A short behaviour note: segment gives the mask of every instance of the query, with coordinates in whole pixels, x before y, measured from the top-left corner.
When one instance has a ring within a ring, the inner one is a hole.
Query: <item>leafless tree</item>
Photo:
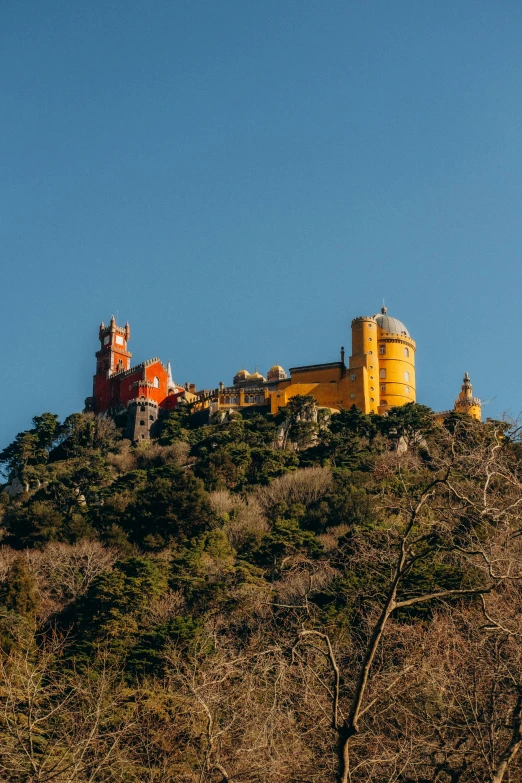
[[[30,783],[93,783],[98,780],[124,781],[127,762],[122,748],[124,739],[133,725],[135,705],[126,698],[119,673],[113,670],[102,657],[90,668],[81,673],[63,659],[64,641],[54,638],[42,648],[30,647],[15,650],[0,659],[0,730],[2,737],[0,748],[0,781],[10,782],[15,780]]]
[[[522,558],[518,542],[522,526],[522,485],[511,463],[502,432],[487,426],[480,431],[456,432],[432,468],[432,478],[422,485],[416,479],[399,478],[403,487],[382,495],[383,535],[376,546],[363,537],[352,543],[354,568],[362,562],[375,563],[377,583],[386,582],[374,598],[368,599],[366,612],[368,631],[360,637],[355,656],[336,649],[329,634],[304,622],[293,649],[295,655],[303,645],[313,645],[329,663],[331,674],[329,689],[332,704],[331,725],[337,736],[338,756],[337,780],[343,783],[373,779],[368,771],[368,764],[352,758],[369,722],[396,687],[400,687],[406,670],[388,665],[396,653],[384,644],[395,617],[422,605],[457,601],[463,598],[486,605],[486,598],[522,578]],[[507,710],[510,739],[492,753],[487,773],[491,783],[501,783],[521,746],[521,702],[518,694],[515,703]],[[448,587],[434,579],[433,584],[418,587],[412,577],[419,567],[434,566],[439,562],[459,569],[463,574],[460,585]],[[395,755],[396,770],[387,780],[406,780],[403,774],[407,759],[415,755],[410,741],[399,757]],[[381,767],[391,762],[380,759]],[[346,671],[348,661],[354,669]],[[344,668],[338,661],[345,659]]]

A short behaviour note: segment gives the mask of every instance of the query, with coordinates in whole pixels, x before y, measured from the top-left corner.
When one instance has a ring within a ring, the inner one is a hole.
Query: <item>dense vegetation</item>
[[[334,415],[316,409],[312,398],[297,396],[279,417],[230,415],[202,425],[184,406],[165,417],[158,439],[133,447],[111,419],[76,413],[63,423],[46,412],[0,454],[6,482],[0,494],[0,781],[23,783],[327,783],[456,783],[518,781],[522,780],[522,556],[522,461],[517,432],[498,422],[482,424],[452,414],[440,425],[426,407],[408,404],[381,418],[353,409]]]

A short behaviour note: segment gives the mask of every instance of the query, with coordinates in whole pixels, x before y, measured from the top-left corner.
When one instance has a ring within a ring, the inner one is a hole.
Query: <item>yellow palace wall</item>
[[[277,390],[271,393],[271,412],[276,413],[292,396],[311,394],[320,406],[339,410],[354,405],[366,413],[382,413],[392,407],[416,401],[415,372],[415,342],[404,333],[387,332],[380,328],[375,317],[358,317],[352,323],[352,351],[348,368],[344,369],[340,363],[333,363],[331,369],[322,365],[299,368],[292,372],[291,378],[278,384]]]

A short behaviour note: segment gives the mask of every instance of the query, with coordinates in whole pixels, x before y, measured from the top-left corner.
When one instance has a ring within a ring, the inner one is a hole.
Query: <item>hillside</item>
[[[332,416],[315,408],[314,398],[297,396],[277,415],[224,415],[209,424],[201,423],[184,405],[163,418],[158,437],[134,447],[114,421],[91,413],[71,415],[62,425],[53,414],[42,414],[0,454],[6,482],[0,494],[0,781],[54,783],[349,783],[508,783],[522,779],[522,546],[522,455],[517,430],[499,422],[480,423],[454,413],[437,425],[430,410],[415,403],[392,409],[387,416],[365,415],[355,408]]]

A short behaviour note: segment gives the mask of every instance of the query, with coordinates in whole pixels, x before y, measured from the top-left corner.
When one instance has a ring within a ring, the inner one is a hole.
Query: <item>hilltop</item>
[[[124,438],[126,422],[89,412],[71,415],[63,423],[47,412],[0,453],[7,480],[0,494],[2,544],[0,560],[0,781],[76,782],[257,783],[346,781],[451,783],[515,781],[522,773],[521,591],[522,463],[518,431],[499,421],[482,423],[453,411],[442,418],[412,402],[380,415],[353,407],[333,414],[311,396],[295,395],[274,415],[251,410],[220,412],[206,423],[185,403],[162,415],[152,439],[136,444]]]

